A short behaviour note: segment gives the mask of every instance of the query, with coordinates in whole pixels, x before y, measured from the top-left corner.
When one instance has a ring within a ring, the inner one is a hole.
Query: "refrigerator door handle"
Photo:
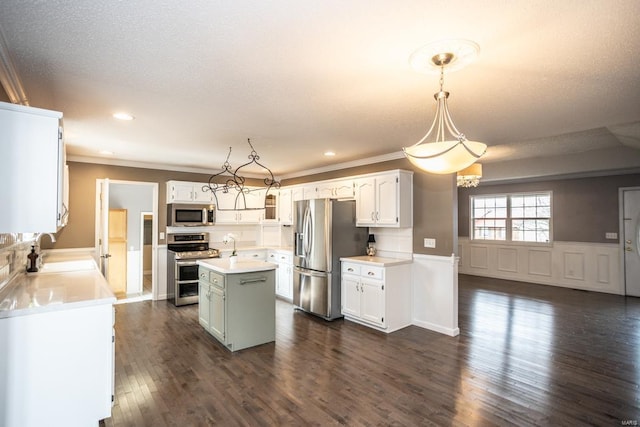
[[[309,207],[307,207],[304,214],[303,235],[303,240],[304,244],[303,248],[305,256],[309,256],[313,244],[312,239],[312,232],[311,234],[313,223],[312,225],[312,220],[311,213]]]
[[[327,273],[323,273],[311,271],[305,271],[297,267],[295,267],[295,272],[300,275],[302,276],[311,277],[327,277]]]

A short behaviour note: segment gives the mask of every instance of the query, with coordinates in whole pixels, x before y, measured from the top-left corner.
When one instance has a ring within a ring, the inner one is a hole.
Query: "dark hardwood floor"
[[[329,323],[293,310],[291,304],[277,301],[276,342],[230,354],[200,327],[197,320],[197,305],[177,308],[164,301],[116,305],[116,399],[111,418],[101,423],[106,426],[306,425],[441,425],[536,425],[547,426],[590,425],[603,426],[636,425],[640,419],[640,299],[461,275],[459,281],[459,336],[454,338],[412,326],[388,335],[342,320]]]

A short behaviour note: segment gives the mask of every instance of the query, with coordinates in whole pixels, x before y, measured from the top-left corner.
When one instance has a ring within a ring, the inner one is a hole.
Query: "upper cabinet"
[[[257,224],[264,220],[265,210],[265,189],[257,188],[246,188],[243,194],[239,194],[236,190],[229,190],[226,194],[221,191],[216,194],[218,203],[216,215],[216,223],[221,224]]]
[[[53,111],[0,102],[0,157],[3,162],[0,172],[0,178],[3,184],[0,188],[0,233],[17,233],[56,232],[67,223],[68,215],[68,174],[61,124],[62,113]]]
[[[166,197],[167,203],[202,203],[206,204],[213,202],[213,196],[210,190],[202,190],[206,183],[201,183],[177,181],[167,181],[167,195]]]
[[[291,225],[293,222],[293,188],[281,188],[279,191],[279,196],[277,202],[279,223],[283,225]]]
[[[391,227],[399,228],[412,226],[412,202],[413,198],[412,189],[412,172],[398,170],[379,174],[373,174],[355,179],[356,217],[356,226]]]
[[[354,187],[354,180],[338,180],[336,181],[326,181],[318,183],[316,187],[316,198],[328,198],[349,199],[353,199],[355,194]]]

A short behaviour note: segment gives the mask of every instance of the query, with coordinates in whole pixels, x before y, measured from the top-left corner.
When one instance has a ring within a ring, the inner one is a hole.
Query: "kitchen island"
[[[115,297],[91,258],[70,256],[62,262],[50,262],[38,273],[20,273],[0,291],[0,397],[0,426],[82,426],[97,425],[99,420],[110,417],[113,391],[114,360],[113,333]]]
[[[277,265],[269,262],[243,259],[232,265],[229,258],[197,260],[199,267],[199,322],[205,330],[218,340],[231,352],[275,341],[275,271]]]

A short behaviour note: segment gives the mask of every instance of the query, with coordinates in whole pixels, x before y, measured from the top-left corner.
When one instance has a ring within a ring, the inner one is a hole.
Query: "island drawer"
[[[199,273],[199,279],[207,282],[216,287],[224,289],[226,286],[225,280],[225,276],[216,272],[201,267]]]

